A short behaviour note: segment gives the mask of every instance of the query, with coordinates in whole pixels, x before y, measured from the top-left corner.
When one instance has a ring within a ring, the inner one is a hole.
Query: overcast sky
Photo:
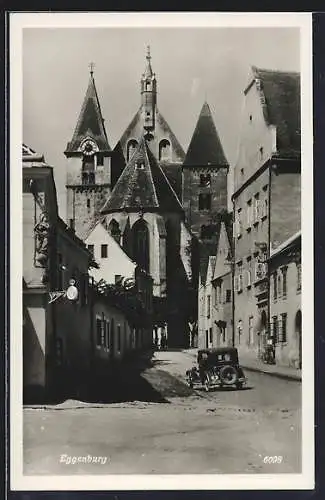
[[[65,187],[66,165],[63,153],[67,143],[71,139],[89,80],[89,62],[95,62],[94,76],[110,145],[113,148],[140,105],[140,78],[145,66],[146,45],[151,45],[152,65],[157,77],[158,93],[158,107],[186,151],[204,100],[208,101],[229,163],[233,165],[236,159],[244,88],[248,78],[250,64],[263,68],[296,71],[300,71],[299,50],[299,30],[295,28],[154,28],[67,28],[24,29],[23,47],[23,140],[30,147],[44,154],[47,161],[54,169],[61,216],[65,219]]]

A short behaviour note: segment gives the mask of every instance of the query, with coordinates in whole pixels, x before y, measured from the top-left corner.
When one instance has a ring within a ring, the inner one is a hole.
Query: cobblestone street
[[[24,474],[58,474],[63,475],[82,474],[139,473],[145,474],[205,473],[287,473],[300,471],[301,425],[301,384],[297,381],[282,380],[265,374],[246,371],[248,386],[245,390],[218,389],[208,393],[201,390],[190,390],[185,383],[185,370],[191,367],[194,360],[188,353],[165,351],[156,353],[150,365],[138,373],[127,372],[123,382],[119,387],[119,394],[109,402],[109,397],[91,401],[66,401],[58,405],[43,408],[24,407]],[[64,463],[63,454],[69,457],[90,456],[108,457],[101,463]],[[282,457],[280,464],[263,463],[266,456]]]

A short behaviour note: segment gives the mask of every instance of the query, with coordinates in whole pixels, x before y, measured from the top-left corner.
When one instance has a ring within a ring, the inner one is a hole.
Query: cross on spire
[[[90,74],[92,77],[94,70],[95,64],[94,62],[90,62],[89,64]]]
[[[146,57],[148,61],[149,60],[151,59],[150,49],[150,45],[148,45],[147,48],[147,53]]]

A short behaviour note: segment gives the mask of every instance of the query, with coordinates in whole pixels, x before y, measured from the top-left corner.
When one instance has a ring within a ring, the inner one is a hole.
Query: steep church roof
[[[277,152],[281,155],[299,154],[301,150],[301,135],[300,112],[300,74],[296,72],[289,72],[261,69],[254,66],[252,68],[255,79],[260,80],[260,91],[265,99],[264,114],[267,123],[275,126],[277,131]]]
[[[164,134],[161,134],[161,138],[167,137],[170,140],[172,149],[175,153],[175,155],[179,158],[179,162],[183,161],[185,157],[184,151],[177,138],[166,120],[158,109],[157,107],[155,113],[156,113],[155,117],[156,123],[160,130],[164,132]],[[119,142],[122,148],[124,148],[128,140],[133,137],[137,138],[137,134],[134,135],[134,131],[143,130],[143,126],[142,107],[140,107],[133,117],[131,121],[120,138]]]
[[[135,152],[126,166],[116,184],[109,198],[102,209],[100,213],[107,213],[124,210],[129,211],[142,209],[146,210],[159,209],[165,211],[182,211],[182,206],[168,180],[148,146],[143,135]]]
[[[94,139],[98,146],[100,151],[112,151],[108,143],[108,142],[103,119],[94,79],[93,73],[91,70],[88,86],[81,110],[73,136],[71,141],[67,145],[66,152],[74,152],[78,150],[81,143],[87,137]]]
[[[200,166],[207,165],[227,166],[228,165],[219,136],[214,123],[209,105],[205,102],[201,110],[193,135],[188,148],[184,162],[184,165]]]

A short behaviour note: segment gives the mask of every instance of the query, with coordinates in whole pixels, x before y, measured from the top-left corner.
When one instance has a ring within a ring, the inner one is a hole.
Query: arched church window
[[[127,147],[127,161],[129,161],[133,155],[135,151],[137,148],[138,144],[136,140],[133,139],[129,141]]]
[[[149,233],[147,225],[145,221],[142,219],[135,223],[132,229],[133,237],[133,258],[139,266],[149,272]]]
[[[108,228],[111,235],[115,240],[116,242],[120,244],[121,233],[120,228],[118,222],[114,219],[112,219],[109,225],[109,228]]]
[[[161,161],[168,160],[170,159],[171,151],[171,147],[170,143],[167,139],[163,139],[159,144],[159,160]]]

